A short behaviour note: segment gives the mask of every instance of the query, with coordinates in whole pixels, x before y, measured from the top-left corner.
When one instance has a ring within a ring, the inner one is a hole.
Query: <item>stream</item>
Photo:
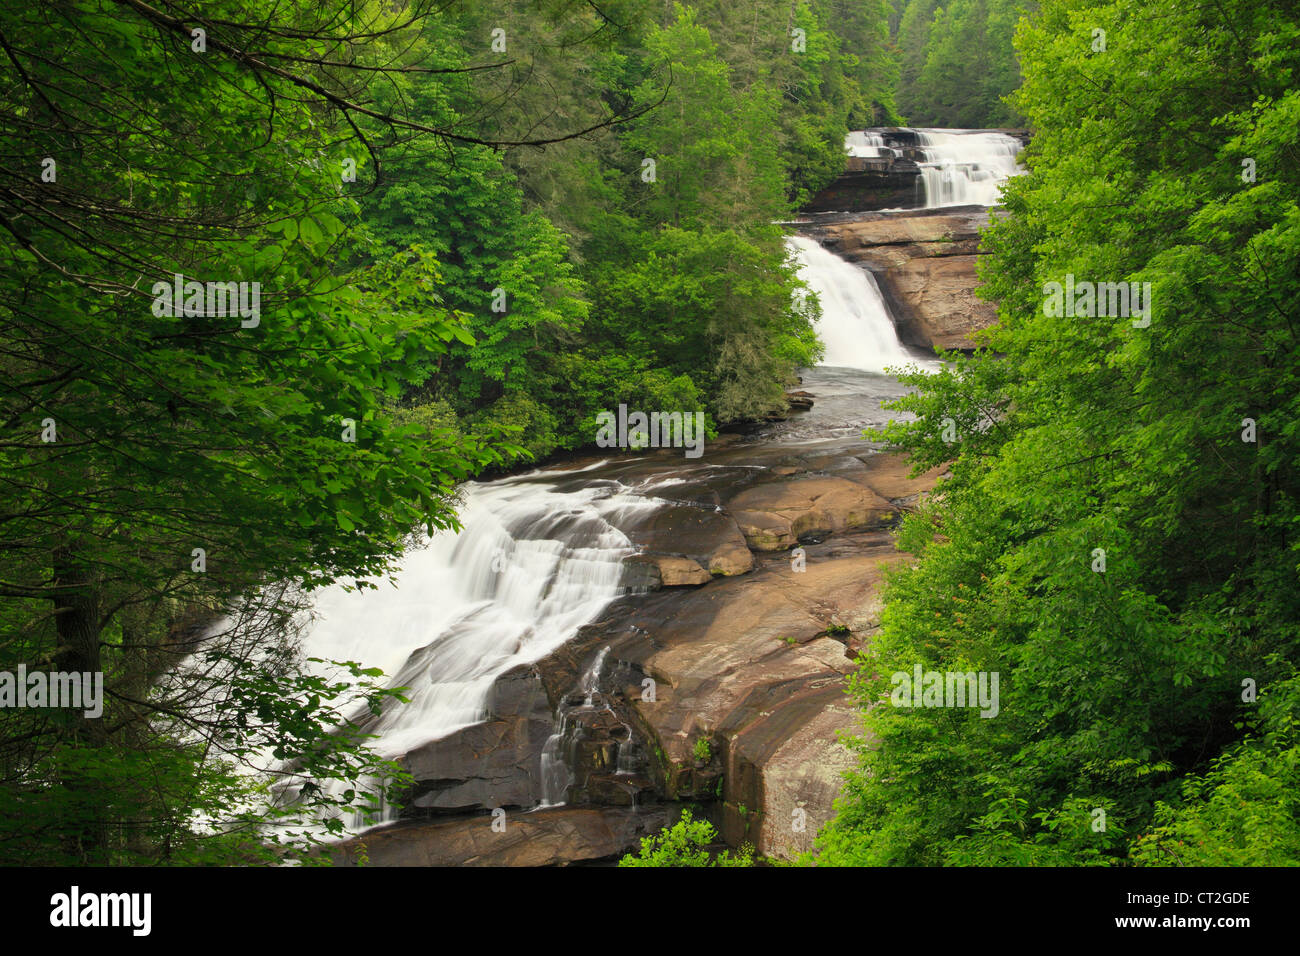
[[[358,591],[335,585],[319,592],[301,641],[304,657],[354,661],[383,669],[391,686],[408,687],[409,704],[390,707],[366,729],[378,736],[373,748],[386,758],[400,758],[476,727],[492,715],[494,685],[502,676],[554,654],[616,601],[645,589],[627,573],[626,560],[674,533],[672,523],[685,507],[722,512],[720,503],[782,455],[861,445],[861,432],[892,417],[880,405],[905,390],[885,369],[912,364],[933,369],[937,360],[902,344],[874,276],[809,239],[795,234],[788,241],[823,309],[817,332],[827,347],[823,366],[805,370],[800,388],[816,396],[813,407],[781,421],[707,445],[701,459],[685,459],[680,449],[590,458],[491,481],[465,483],[461,508],[462,532],[441,534],[406,552],[391,584]],[[964,131],[917,130],[934,165],[923,170],[927,207],[995,200],[997,185],[1017,171],[1004,134]],[[602,707],[598,686],[608,647],[587,664],[573,696],[560,706],[535,771],[534,807],[561,806],[572,783],[569,726],[576,710]],[[613,759],[618,775],[636,774],[629,752]],[[869,133],[849,136],[850,151],[872,150]]]

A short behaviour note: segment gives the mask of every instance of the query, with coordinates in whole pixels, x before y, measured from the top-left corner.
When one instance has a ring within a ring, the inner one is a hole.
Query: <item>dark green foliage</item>
[[[896,36],[900,70],[897,98],[898,110],[912,125],[965,128],[1021,126],[1023,117],[1003,100],[1019,86],[1020,74],[1012,41],[1016,24],[1022,15],[1037,10],[1036,0],[908,0],[895,9],[901,10]]]
[[[1032,175],[1010,181],[1007,218],[990,230],[985,289],[1001,306],[985,350],[936,377],[913,376],[918,393],[898,403],[921,418],[888,431],[923,467],[957,457],[939,496],[903,526],[901,543],[921,559],[892,580],[882,629],[853,685],[878,746],[866,750],[836,819],[820,836],[825,862],[891,864],[1295,863],[1300,830],[1295,817],[1295,662],[1300,624],[1300,425],[1300,344],[1296,340],[1300,245],[1300,97],[1295,90],[1300,22],[1289,3],[1232,2],[1206,9],[1167,0],[1100,4],[1057,0],[1017,36],[1026,82],[1015,103],[1037,131],[1027,156]],[[1000,714],[991,720],[970,709],[894,707],[889,701],[891,675],[920,663],[926,670],[1000,672]],[[1151,282],[1154,299],[1149,325],[1129,316],[1065,317],[1045,308],[1046,282],[1075,280]],[[1106,53],[1093,50],[1093,28],[1106,30]],[[944,442],[945,418],[957,441]]]

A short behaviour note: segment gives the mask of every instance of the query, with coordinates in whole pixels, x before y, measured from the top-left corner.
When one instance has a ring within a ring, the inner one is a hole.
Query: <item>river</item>
[[[901,395],[903,388],[885,369],[911,364],[933,368],[935,360],[902,344],[874,277],[809,240],[795,234],[789,241],[805,278],[822,303],[818,334],[827,347],[824,365],[804,371],[801,388],[816,397],[813,407],[781,421],[709,443],[699,459],[686,459],[678,449],[590,458],[463,487],[462,532],[440,535],[405,553],[392,584],[361,592],[334,586],[319,592],[302,640],[305,655],[382,667],[394,686],[408,687],[409,704],[391,707],[368,727],[382,756],[446,764],[446,752],[501,719],[502,680],[551,659],[616,603],[635,602],[652,588],[629,570],[640,553],[694,561],[688,539],[727,517],[727,504],[774,474],[814,481],[862,461],[862,430],[889,420],[881,402]],[[577,670],[572,693],[552,709],[546,741],[497,742],[498,749],[520,751],[514,766],[473,786],[462,785],[466,770],[424,771],[433,784],[421,787],[416,805],[433,812],[483,812],[494,805],[555,807],[568,802],[577,783],[572,769],[584,736],[570,733],[576,715],[594,727],[596,710],[609,710],[610,776],[626,778],[633,806],[646,786],[631,783],[652,774],[625,707],[614,708],[602,697],[601,680],[622,666],[606,647],[595,649]],[[1003,135],[919,130],[943,175],[925,178],[927,205],[942,206],[955,195],[991,200],[992,158],[1006,155]],[[721,553],[712,539],[694,550],[702,562]],[[998,182],[1016,170],[997,165]],[[676,565],[661,561],[655,573],[662,575]],[[817,545],[818,532],[798,538]],[[579,788],[590,803],[593,791]]]

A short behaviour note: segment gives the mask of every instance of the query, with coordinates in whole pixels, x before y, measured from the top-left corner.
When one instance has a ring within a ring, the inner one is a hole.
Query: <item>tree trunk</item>
[[[75,547],[66,545],[56,549],[53,555],[53,568],[56,585],[55,607],[58,644],[54,668],[59,671],[95,674],[101,671],[99,609],[97,589]],[[74,771],[66,772],[61,783],[67,794],[73,815],[66,822],[66,839],[70,851],[87,863],[106,864],[107,836],[106,813],[111,801],[106,794],[96,794],[96,784]],[[102,747],[107,739],[103,718],[87,718],[81,710],[66,713],[65,743],[90,748]]]

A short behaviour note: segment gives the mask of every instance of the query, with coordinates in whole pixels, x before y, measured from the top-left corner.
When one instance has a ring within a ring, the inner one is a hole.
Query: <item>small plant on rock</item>
[[[642,837],[640,852],[622,857],[619,867],[745,867],[753,865],[753,849],[747,845],[734,855],[728,850],[714,856],[706,848],[717,841],[717,831],[707,820],[694,821],[690,810],[683,810],[680,820],[672,827],[663,829],[658,835]]]

